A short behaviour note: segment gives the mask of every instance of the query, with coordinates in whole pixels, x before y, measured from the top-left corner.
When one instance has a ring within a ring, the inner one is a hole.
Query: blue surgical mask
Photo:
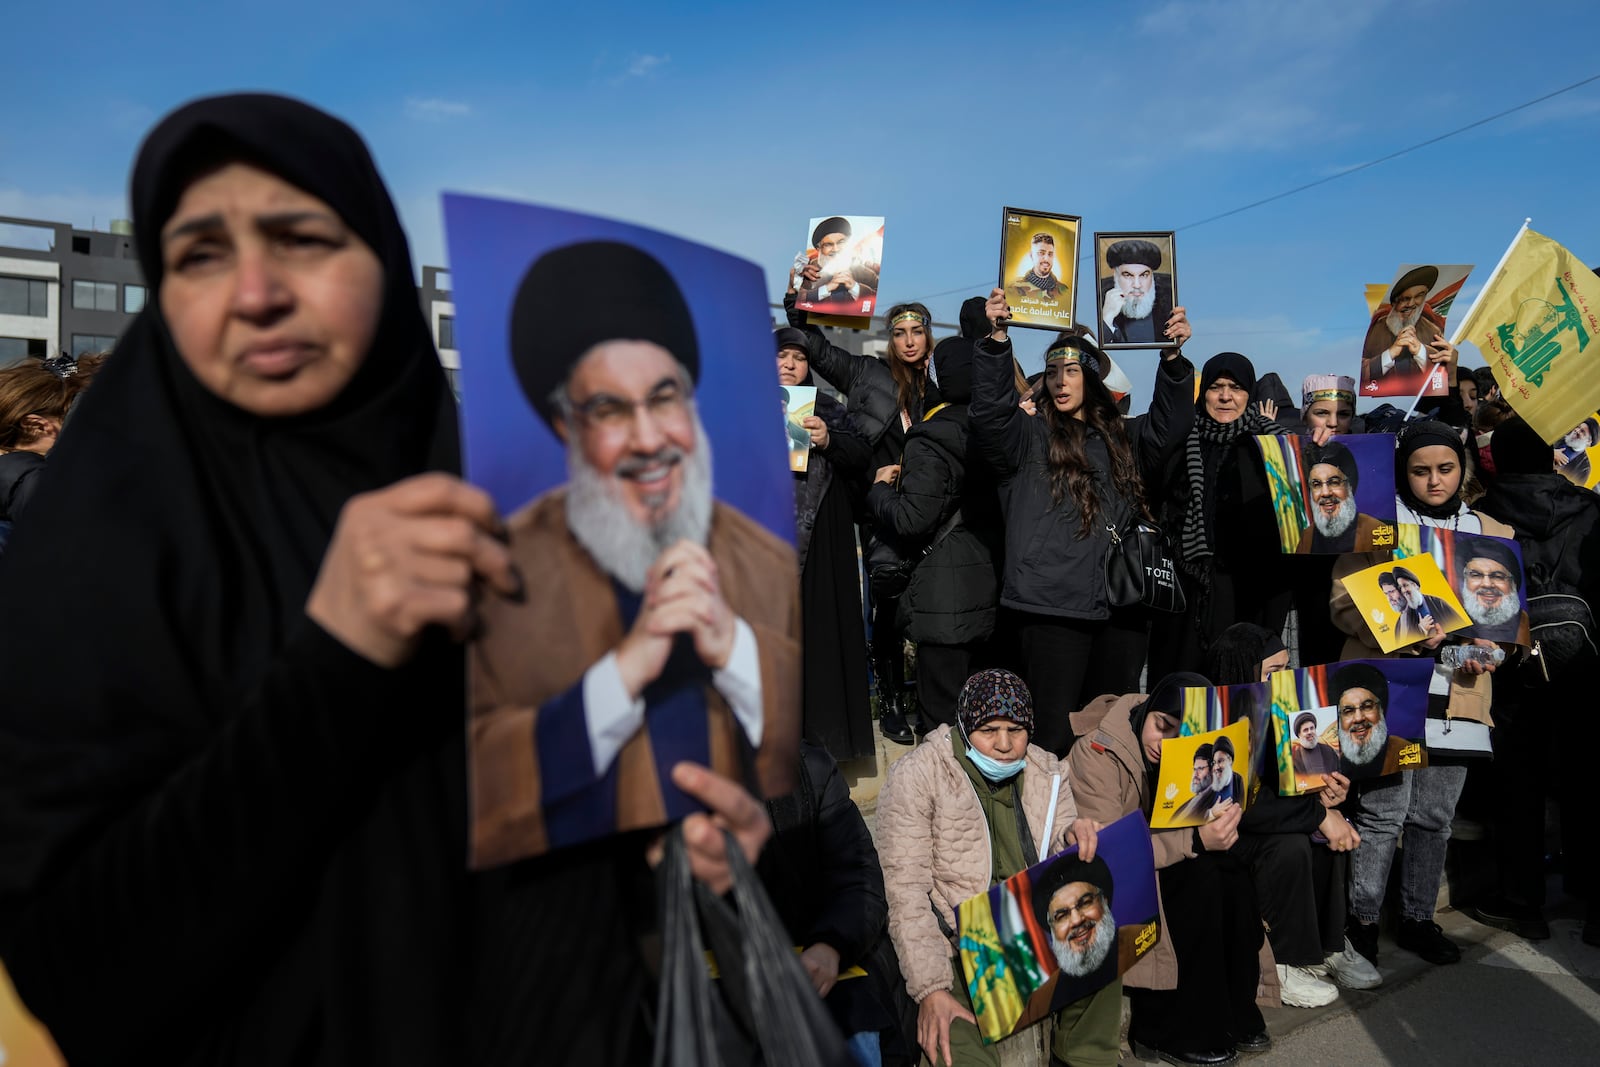
[[[984,754],[969,743],[966,751],[969,758],[985,778],[996,782],[1009,780],[1022,771],[1025,761],[1023,757],[1008,761],[1000,761]]]

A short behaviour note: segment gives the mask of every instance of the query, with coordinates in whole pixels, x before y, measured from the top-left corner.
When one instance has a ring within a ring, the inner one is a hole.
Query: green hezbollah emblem
[[[1564,349],[1559,338],[1569,329],[1577,334],[1577,352],[1585,350],[1591,338],[1584,328],[1579,311],[1559,276],[1555,283],[1562,297],[1562,304],[1555,305],[1543,300],[1531,299],[1522,302],[1518,309],[1516,321],[1497,325],[1496,332],[1501,346],[1527,382],[1535,387],[1544,385],[1544,374]]]

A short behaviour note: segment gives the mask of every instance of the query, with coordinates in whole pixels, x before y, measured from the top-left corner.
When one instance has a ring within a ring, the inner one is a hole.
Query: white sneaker
[[[1325,1006],[1337,999],[1338,991],[1334,984],[1316,976],[1309,968],[1278,964],[1277,969],[1283,1003],[1288,1006],[1310,1008]]]
[[[1371,963],[1355,949],[1347,937],[1344,942],[1343,951],[1326,956],[1323,974],[1345,988],[1364,990],[1378,988],[1382,982],[1381,975]]]

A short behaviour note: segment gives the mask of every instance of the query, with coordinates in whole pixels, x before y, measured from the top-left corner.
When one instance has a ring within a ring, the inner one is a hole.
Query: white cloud
[[[647,79],[653,77],[670,62],[670,55],[647,54],[632,54],[622,67],[621,72],[610,80],[612,85],[619,85],[633,79]]]
[[[434,97],[408,97],[405,102],[405,112],[408,118],[420,121],[439,122],[466,117],[472,114],[472,108],[467,103]]]
[[[660,55],[646,54],[633,57],[629,62],[626,73],[631,77],[646,77],[671,60],[669,55]]]

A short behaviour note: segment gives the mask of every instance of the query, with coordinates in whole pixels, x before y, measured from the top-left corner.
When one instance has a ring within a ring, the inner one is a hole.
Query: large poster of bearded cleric
[[[1155,947],[1160,937],[1152,843],[1141,813],[1134,812],[1099,830],[1094,856],[1084,859],[1075,846],[1024,870],[981,894],[963,902],[957,910],[959,956],[978,1029],[985,1044],[997,1042],[1111,983]]]
[[[664,825],[700,809],[669,777],[679,761],[700,762],[769,796],[790,790],[799,729],[799,615],[792,493],[784,441],[773,426],[781,395],[770,361],[751,357],[772,347],[763,275],[756,265],[678,238],[609,220],[543,207],[450,194],[444,203],[457,316],[467,477],[492,495],[506,519],[510,549],[527,585],[522,603],[487,597],[480,605],[480,635],[470,647],[469,748],[472,864],[480,869],[619,832]]]
[[[1382,301],[1373,313],[1363,343],[1360,382],[1360,395],[1377,397],[1398,396],[1444,396],[1449,388],[1444,368],[1435,369],[1429,360],[1430,353],[1444,350],[1446,318],[1473,265],[1451,264],[1404,264],[1397,271]],[[1431,374],[1424,391],[1424,376]]]
[[[1529,623],[1525,609],[1526,591],[1521,546],[1514,540],[1435,527],[1404,524],[1398,527],[1399,534],[1394,554],[1396,560],[1423,555],[1430,556],[1464,608],[1469,624],[1452,635],[1458,638],[1475,638],[1531,647]]]
[[[857,318],[871,316],[877,304],[883,253],[884,216],[834,216],[811,219],[808,227],[809,243],[794,263],[798,310],[821,315]]]
[[[1321,787],[1323,775],[1336,770],[1355,781],[1427,765],[1424,744],[1429,685],[1435,664],[1428,658],[1356,660],[1276,672],[1271,676],[1273,737],[1276,744],[1280,795],[1294,795]]]
[[[1170,342],[1165,332],[1177,301],[1175,250],[1175,235],[1172,231],[1127,233],[1095,233],[1097,336],[1102,349],[1165,348]]]
[[[1010,325],[1062,331],[1072,325],[1074,304],[1077,293],[1076,279],[1081,222],[1080,217],[1007,207],[1003,209],[998,287],[1004,289],[1011,313]]]
[[[1336,435],[1320,446],[1307,437],[1260,435],[1254,439],[1262,455],[1283,553],[1338,554],[1392,548],[1395,542],[1396,499],[1394,475],[1394,435]]]

